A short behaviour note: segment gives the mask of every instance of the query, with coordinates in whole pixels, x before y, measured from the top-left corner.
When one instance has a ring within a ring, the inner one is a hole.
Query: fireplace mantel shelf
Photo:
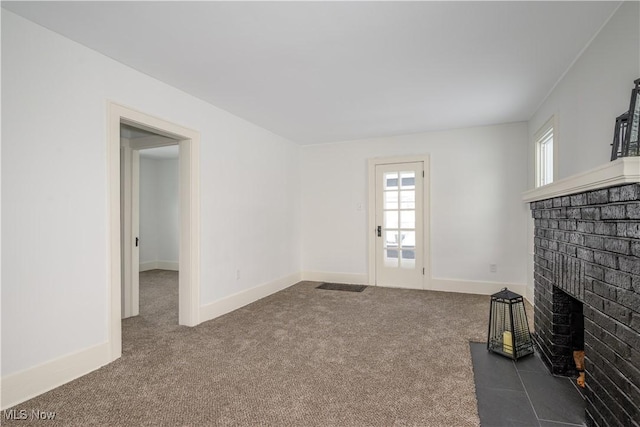
[[[631,183],[640,183],[640,157],[628,157],[621,158],[590,170],[556,181],[550,184],[527,191],[523,195],[523,201],[527,203],[562,196],[619,185]]]

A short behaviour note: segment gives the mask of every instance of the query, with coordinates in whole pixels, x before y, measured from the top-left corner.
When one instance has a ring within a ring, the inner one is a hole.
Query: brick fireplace
[[[611,164],[598,169],[593,183],[594,174],[586,174],[528,192],[524,200],[529,201],[534,222],[534,314],[535,338],[543,359],[554,374],[575,375],[572,342],[583,333],[586,362],[586,417],[588,426],[640,426],[640,183],[640,163],[636,160],[622,159],[618,165]],[[581,311],[584,317],[575,322]]]

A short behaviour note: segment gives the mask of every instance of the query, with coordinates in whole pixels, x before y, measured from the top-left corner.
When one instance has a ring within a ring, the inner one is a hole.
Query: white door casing
[[[368,230],[369,252],[369,285],[418,289],[429,289],[431,273],[430,268],[429,211],[429,156],[414,156],[398,158],[369,159],[369,225]]]
[[[199,282],[200,273],[199,264],[199,152],[200,134],[196,131],[137,111],[109,101],[107,107],[107,180],[109,199],[109,235],[108,246],[109,286],[108,335],[111,361],[119,358],[122,353],[122,332],[121,328],[122,306],[121,212],[120,125],[123,123],[161,135],[179,141],[180,152],[179,159],[180,240],[179,259],[179,325],[194,326],[199,323],[199,295],[200,291]]]

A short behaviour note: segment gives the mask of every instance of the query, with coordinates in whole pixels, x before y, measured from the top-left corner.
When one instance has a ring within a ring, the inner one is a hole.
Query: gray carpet
[[[484,341],[486,337],[489,297],[485,296],[369,287],[362,293],[332,292],[315,289],[318,283],[303,282],[219,318],[192,328],[177,326],[177,273],[157,270],[141,274],[141,316],[123,321],[123,356],[113,363],[72,382],[19,405],[16,409],[56,411],[56,421],[3,421],[3,425],[102,425],[106,426],[175,425],[379,426],[400,425],[438,426],[479,426],[469,340]]]

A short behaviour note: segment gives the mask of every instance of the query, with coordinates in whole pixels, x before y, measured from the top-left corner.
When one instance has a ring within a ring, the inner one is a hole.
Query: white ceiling
[[[138,138],[153,136],[158,136],[160,135],[145,130],[124,124],[120,124],[120,134],[121,138],[133,139]]]
[[[174,145],[156,147],[144,149],[139,150],[141,158],[160,159],[177,159],[179,156],[179,152],[178,141],[176,140]],[[151,132],[125,124],[120,124],[120,134],[121,138],[126,138],[132,140],[151,137],[157,137],[162,141],[156,141],[160,143],[166,143],[167,138]]]
[[[134,68],[285,137],[302,144],[326,142],[528,120],[542,101],[619,4],[615,2],[198,2],[145,2],[2,2],[6,8]]]
[[[165,160],[166,159],[177,159],[179,156],[179,149],[178,145],[172,145],[170,146],[166,146],[140,150],[140,157],[145,158]]]

